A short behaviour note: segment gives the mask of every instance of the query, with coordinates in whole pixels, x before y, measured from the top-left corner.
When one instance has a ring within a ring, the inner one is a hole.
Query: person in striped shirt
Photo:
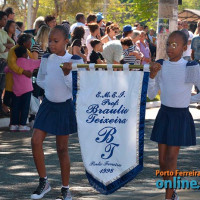
[[[133,45],[132,39],[129,37],[125,37],[120,40],[122,45],[124,58],[124,63],[134,64],[136,65],[140,65],[141,62],[144,56],[143,55],[140,51],[138,47],[135,45]]]

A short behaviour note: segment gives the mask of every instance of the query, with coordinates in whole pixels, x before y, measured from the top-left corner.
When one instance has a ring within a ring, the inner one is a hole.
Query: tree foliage
[[[63,20],[69,20],[70,22],[74,22],[75,20],[75,14],[79,12],[86,14],[90,13],[92,11],[97,7],[96,4],[99,3],[103,2],[103,0],[33,0],[32,14],[33,18],[33,22],[38,16],[55,15],[57,18],[58,22],[60,22]],[[4,4],[1,5],[1,8],[4,9],[6,4],[7,7],[10,6],[14,8],[16,15],[16,20],[17,20],[25,22],[27,21],[27,16],[28,0],[4,0]]]
[[[37,16],[55,15],[59,23],[63,20],[69,20],[72,24],[75,20],[75,15],[77,12],[81,12],[87,15],[88,13],[93,12],[104,12],[106,20],[117,22],[121,27],[126,24],[131,24],[132,26],[135,22],[139,22],[147,25],[153,28],[156,28],[157,21],[158,15],[158,0],[33,0],[34,3],[32,9],[33,21]],[[4,9],[5,5],[13,7],[17,16],[17,20],[25,22],[27,21],[27,7],[28,0],[1,0],[2,3],[1,8]],[[200,0],[182,0],[183,4],[182,6],[179,6],[179,11],[180,11],[186,8],[195,9],[200,9]],[[103,4],[106,2],[106,5]]]
[[[110,4],[108,8],[108,12],[107,19],[112,20],[112,19],[116,19],[118,23],[122,26],[125,24],[129,24],[133,25],[135,22],[139,22],[145,24],[153,26],[155,26],[155,21],[157,20],[158,6],[158,0],[126,0],[128,1],[122,0],[110,0]]]
[[[112,20],[117,22],[122,26],[126,24],[130,24],[132,25],[136,22],[141,22],[139,23],[145,24],[153,28],[156,28],[158,15],[158,4],[159,0],[110,0],[110,5],[108,6],[107,15],[107,19],[112,21]],[[200,11],[200,0],[182,0],[182,6],[178,6],[179,12],[180,11],[187,8],[194,9],[199,9]]]
[[[200,1],[198,0],[182,0],[182,5],[180,6],[179,7],[180,12],[181,10],[189,8],[187,9],[195,9],[200,10]]]

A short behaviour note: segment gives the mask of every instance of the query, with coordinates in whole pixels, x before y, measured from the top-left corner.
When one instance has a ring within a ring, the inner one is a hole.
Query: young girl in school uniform
[[[200,72],[198,63],[194,62],[189,62],[183,59],[182,56],[183,52],[187,49],[187,37],[182,31],[175,31],[170,34],[167,43],[167,54],[170,59],[166,61],[162,60],[158,60],[157,63],[153,63],[150,67],[150,75],[148,93],[149,98],[152,99],[155,97],[159,90],[161,90],[161,107],[156,118],[152,132],[151,139],[152,140],[158,143],[160,171],[175,171],[177,167],[177,162],[180,146],[185,146],[196,145],[196,136],[193,118],[192,117],[189,111],[189,106],[190,102],[195,102],[199,100],[200,95],[191,96],[191,91],[193,84],[197,85],[200,89]],[[178,196],[175,189],[166,189],[166,194],[165,198],[168,200],[179,200]],[[173,180],[173,177],[164,177],[164,180]]]
[[[55,199],[60,200],[71,200],[72,198],[69,189],[70,163],[68,152],[68,142],[69,134],[77,132],[76,120],[72,100],[72,75],[70,72],[71,68],[71,64],[70,62],[72,55],[66,51],[66,46],[68,42],[69,31],[62,26],[58,25],[51,30],[49,37],[49,47],[52,54],[44,55],[42,59],[37,79],[37,83],[45,92],[45,97],[40,107],[35,120],[34,129],[32,137],[32,149],[34,161],[40,178],[39,181],[39,185],[36,190],[31,196],[32,199],[41,199],[45,194],[51,190],[50,184],[48,183],[44,159],[44,154],[42,144],[48,132],[56,136],[56,140],[57,152],[60,162],[62,182],[61,195]],[[63,68],[60,67],[62,63],[64,63]]]

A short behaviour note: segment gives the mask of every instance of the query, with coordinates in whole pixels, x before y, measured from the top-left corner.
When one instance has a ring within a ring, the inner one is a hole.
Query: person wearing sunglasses
[[[182,22],[181,20],[178,20],[178,30],[182,30],[183,29]]]
[[[102,38],[101,42],[104,44],[110,41],[115,40],[116,40],[116,35],[120,34],[119,33],[119,26],[116,24],[112,24],[106,28],[106,32],[107,34]]]

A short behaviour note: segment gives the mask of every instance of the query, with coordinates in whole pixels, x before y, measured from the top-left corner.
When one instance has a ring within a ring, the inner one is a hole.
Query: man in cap
[[[99,25],[100,29],[100,31],[101,37],[105,35],[105,24],[103,22],[104,17],[102,13],[101,14],[100,12],[96,14],[97,18],[97,24]]]
[[[132,37],[133,35],[133,29],[131,25],[125,25],[123,28],[123,35],[124,39],[126,37]]]

